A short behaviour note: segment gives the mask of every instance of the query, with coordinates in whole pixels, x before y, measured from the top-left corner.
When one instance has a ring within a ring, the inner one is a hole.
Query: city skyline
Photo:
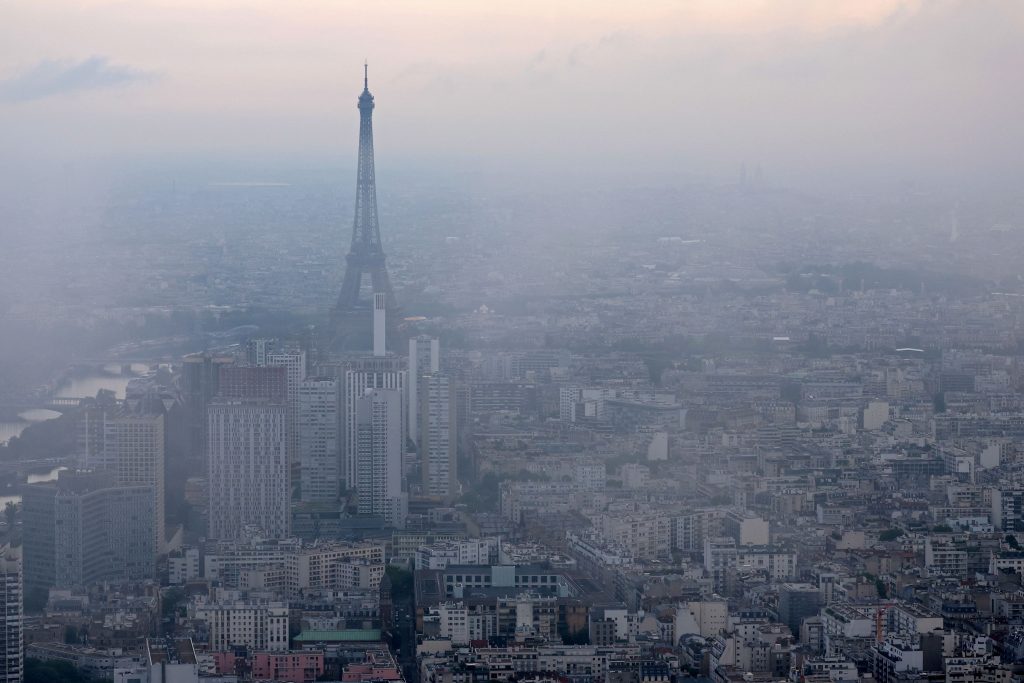
[[[1024,683],[1024,199],[1022,187],[1024,5],[1014,0],[690,0],[522,2],[295,0],[59,0],[0,5],[0,366],[0,622],[0,683],[316,683]]]
[[[741,162],[762,163],[787,183],[814,185],[826,177],[851,180],[913,176],[934,180],[1017,175],[1013,161],[1024,143],[1008,115],[1021,105],[1011,79],[1024,65],[1020,41],[1024,12],[1017,2],[924,2],[893,0],[854,3],[714,3],[693,1],[681,3],[649,2],[626,14],[611,3],[571,3],[543,12],[534,4],[469,5],[457,2],[405,7],[400,3],[355,11],[354,4],[309,2],[298,11],[260,2],[249,6],[197,2],[171,10],[154,2],[139,3],[126,13],[103,1],[66,7],[63,20],[24,4],[8,5],[0,87],[0,122],[11,134],[11,153],[36,163],[130,159],[198,160],[212,156],[313,163],[347,157],[356,123],[348,120],[347,74],[369,57],[390,110],[380,113],[390,133],[382,149],[396,166],[418,161],[441,167],[534,174],[657,173],[705,176],[732,172]],[[195,23],[186,57],[173,33],[158,30],[169,19]],[[71,113],[93,133],[85,139],[68,126]],[[231,52],[215,47],[226,29],[233,35]],[[482,148],[502,154],[501,167],[489,161]],[[382,30],[395,37],[379,44],[372,37]],[[636,114],[643,115],[644,126],[629,125]]]

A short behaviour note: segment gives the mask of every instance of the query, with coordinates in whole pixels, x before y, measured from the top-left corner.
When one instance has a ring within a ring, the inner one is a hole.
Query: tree
[[[795,403],[799,402],[801,398],[801,386],[799,382],[793,381],[784,381],[780,388],[780,394],[781,398],[787,401]]]
[[[643,362],[647,369],[650,381],[654,387],[662,387],[662,376],[665,370],[672,366],[672,362],[666,358],[658,356],[649,355],[642,358]]]
[[[559,624],[558,631],[564,645],[586,645],[590,644],[589,630],[586,627],[574,632],[569,632],[567,624]]]
[[[26,613],[40,613],[45,608],[49,598],[48,589],[35,587],[25,591],[24,608]]]
[[[885,542],[892,541],[898,538],[904,534],[903,530],[898,528],[891,528],[883,531],[879,534],[879,540]]]
[[[170,634],[174,630],[175,618],[180,608],[184,609],[182,604],[186,597],[184,590],[178,587],[174,587],[165,591],[161,597],[161,611],[163,619],[163,626],[166,634]]]
[[[500,499],[500,480],[494,472],[489,472],[473,485],[467,486],[464,494],[459,502],[466,505],[473,512],[491,511],[496,510]]]
[[[99,679],[94,678],[66,661],[44,661],[33,658],[26,658],[24,662],[24,683],[99,683]]]
[[[414,588],[413,583],[413,573],[397,565],[388,565],[386,569],[386,574],[391,583],[391,591],[393,602],[397,602],[408,599],[412,597]]]

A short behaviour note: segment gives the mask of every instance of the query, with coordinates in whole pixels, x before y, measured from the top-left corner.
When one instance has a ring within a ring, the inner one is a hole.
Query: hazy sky
[[[0,151],[9,158],[64,159],[103,156],[183,157],[348,158],[353,154],[363,58],[370,60],[370,86],[377,99],[376,124],[379,158],[517,167],[528,171],[597,170],[718,173],[747,162],[790,176],[851,172],[964,174],[1018,173],[1024,153],[1024,2],[1017,0],[811,0],[518,1],[276,0],[249,2],[222,0],[1,0],[0,5]]]

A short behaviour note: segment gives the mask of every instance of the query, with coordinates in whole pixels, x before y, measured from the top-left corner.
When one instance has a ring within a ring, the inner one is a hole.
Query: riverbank
[[[29,463],[35,461],[44,461],[58,457],[71,456],[75,451],[77,417],[74,411],[44,421],[27,423],[17,436],[11,436],[0,448],[0,467],[12,463]]]
[[[106,363],[101,365],[79,365],[66,368],[32,396],[26,397],[16,403],[0,407],[0,445],[7,443],[11,438],[19,437],[31,426],[60,416],[59,412],[37,407],[46,404],[53,398],[92,398],[101,390],[111,390],[120,398],[124,397],[127,385],[133,379],[148,371],[148,367],[141,364]]]

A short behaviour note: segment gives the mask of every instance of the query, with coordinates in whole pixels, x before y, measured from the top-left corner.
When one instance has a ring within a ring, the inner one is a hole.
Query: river
[[[102,374],[95,373],[73,378],[58,388],[54,396],[62,398],[79,398],[94,397],[100,389],[114,390],[118,398],[124,398],[127,384],[136,375]],[[0,444],[6,443],[10,438],[20,435],[23,430],[32,424],[59,417],[60,413],[46,409],[30,409],[18,414],[18,420],[0,421]],[[27,482],[31,484],[56,479],[62,467],[57,467],[45,473],[28,475]],[[0,511],[9,502],[20,503],[21,496],[16,494],[0,495]],[[145,366],[136,364],[132,366],[132,373],[142,373],[149,369]],[[112,374],[120,371],[120,366],[112,364],[104,368]]]
[[[94,373],[72,378],[57,389],[55,396],[59,398],[81,398],[94,397],[102,388],[114,391],[118,398],[124,398],[127,384],[136,375],[102,374]],[[6,443],[9,439],[20,434],[30,424],[58,417],[59,413],[43,409],[32,409],[20,413],[17,420],[0,421],[0,444]],[[148,370],[145,365],[133,364],[132,371],[140,374]],[[104,368],[113,373],[117,373],[122,368],[114,363]]]

